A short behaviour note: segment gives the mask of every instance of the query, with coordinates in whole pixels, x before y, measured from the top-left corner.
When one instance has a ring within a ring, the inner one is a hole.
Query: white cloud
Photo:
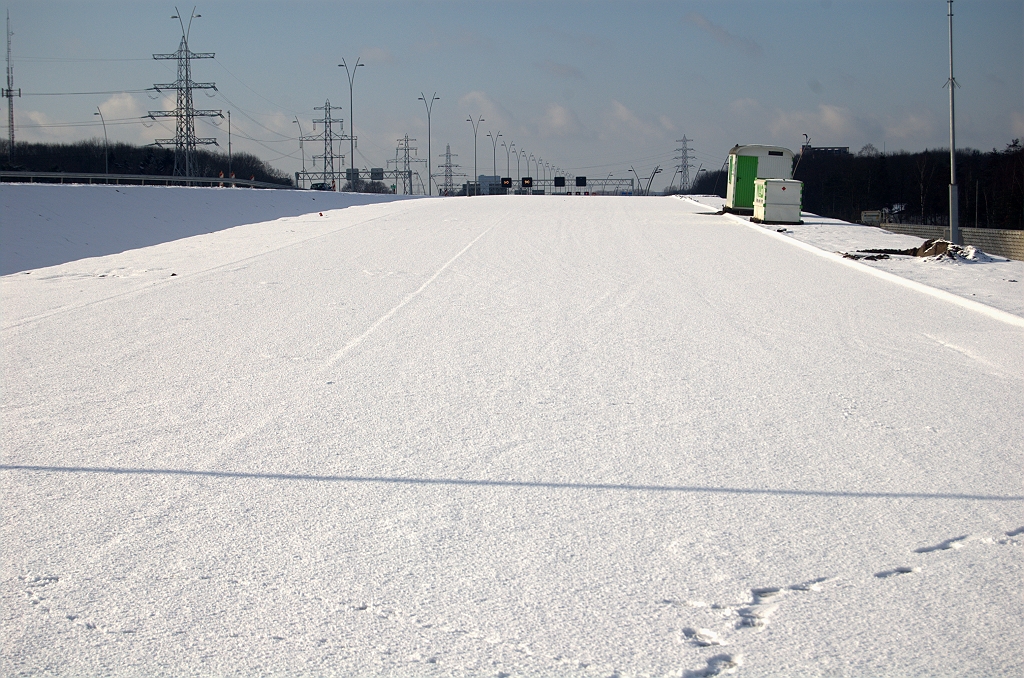
[[[1017,111],[1011,112],[1011,135],[1015,138],[1020,138],[1024,137],[1024,113]]]
[[[700,13],[690,13],[686,18],[686,22],[695,25],[707,33],[721,44],[727,47],[738,49],[751,57],[761,57],[764,51],[761,45],[752,39],[734,35],[723,27],[712,22]]]
[[[359,52],[362,59],[362,63],[371,64],[386,64],[390,65],[395,63],[395,59],[392,53],[387,48],[373,47],[366,47]]]
[[[548,74],[557,77],[567,79],[574,79],[583,80],[585,77],[581,70],[573,66],[556,62],[550,60],[546,60],[537,64],[538,68]]]
[[[677,127],[671,119],[667,116],[661,115],[658,119],[663,128],[668,131],[672,132],[677,131]]]
[[[463,95],[458,101],[459,110],[464,111],[467,117],[471,115],[475,117],[482,115],[485,122],[483,129],[490,129],[496,132],[500,129],[511,130],[515,125],[514,117],[502,106],[483,91],[476,90]]]
[[[584,127],[576,114],[566,107],[556,104],[549,104],[543,117],[539,120],[538,125],[540,134],[547,137],[556,136],[561,137],[575,135],[584,131]]]

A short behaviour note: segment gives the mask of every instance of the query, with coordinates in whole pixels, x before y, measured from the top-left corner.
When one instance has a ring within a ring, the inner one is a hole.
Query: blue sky
[[[662,185],[671,178],[677,138],[688,136],[698,165],[715,170],[734,143],[774,143],[796,149],[807,133],[814,144],[913,150],[948,146],[948,96],[943,88],[948,68],[946,3],[942,0],[839,1],[564,2],[348,2],[215,0],[199,3],[189,42],[193,51],[214,52],[217,58],[194,62],[193,79],[217,84],[219,92],[213,99],[197,91],[196,106],[232,110],[233,148],[254,153],[289,173],[301,167],[296,116],[309,134],[314,110],[328,98],[350,129],[349,92],[341,59],[365,61],[355,80],[356,165],[381,166],[395,157],[396,140],[408,132],[425,158],[428,122],[419,94],[438,92],[431,123],[434,166],[448,143],[465,173],[473,172],[473,132],[467,117],[483,115],[478,146],[479,173],[491,173],[493,152],[487,133],[575,174],[625,177],[631,165],[645,175],[658,163],[666,168]],[[15,101],[18,140],[72,140],[103,137],[95,107],[102,107],[111,138],[144,144],[173,134],[173,126],[143,126],[140,115],[174,105],[139,90],[176,78],[172,62],[152,60],[153,52],[174,52],[181,37],[172,2],[10,1],[16,86],[26,95]],[[991,150],[1024,135],[1024,4],[1018,0],[957,0],[954,4],[959,145]],[[227,144],[227,128],[200,121],[197,131]],[[505,174],[506,153],[497,146],[499,174]],[[39,96],[44,93],[118,92],[110,94]]]

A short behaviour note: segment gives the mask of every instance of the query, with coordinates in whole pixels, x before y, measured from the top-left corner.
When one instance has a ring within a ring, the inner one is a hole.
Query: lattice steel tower
[[[336,190],[340,172],[344,164],[345,155],[335,153],[335,146],[336,142],[350,139],[343,134],[343,120],[333,118],[332,113],[333,108],[327,99],[323,107],[315,107],[314,110],[325,112],[323,118],[313,120],[314,131],[317,123],[322,124],[322,133],[300,137],[302,141],[323,141],[324,147],[323,154],[313,154],[314,167],[317,159],[322,159],[322,172],[302,172],[301,176],[308,178],[317,177],[321,179],[321,183]],[[337,133],[335,133],[334,125],[341,125],[342,129]],[[338,160],[339,169],[335,171],[335,160]]]
[[[445,162],[443,166],[444,176],[442,195],[447,196],[451,196],[455,194],[454,181],[455,174],[453,170],[461,166],[452,163],[452,158],[458,156],[450,152],[450,144],[446,144],[446,152],[441,157],[445,157]]]
[[[195,154],[197,145],[217,145],[216,138],[200,138],[195,135],[195,117],[223,117],[222,110],[196,110],[193,104],[193,90],[216,90],[215,83],[199,83],[192,81],[191,70],[191,59],[214,59],[215,53],[196,53],[189,51],[188,42],[192,20],[201,16],[192,11],[187,28],[176,7],[176,15],[172,17],[178,19],[182,29],[182,35],[178,50],[174,53],[166,54],[152,54],[155,60],[177,60],[177,79],[174,83],[156,84],[150,89],[157,91],[170,90],[176,91],[176,108],[171,111],[149,111],[149,118],[175,117],[175,137],[171,139],[156,139],[155,144],[160,146],[173,144],[175,149],[175,162],[173,175],[188,177],[198,176],[198,169]]]
[[[8,9],[7,14],[7,87],[3,89],[2,95],[8,99],[8,122],[9,132],[8,161],[13,163],[14,155],[15,134],[14,131],[14,117],[13,98],[22,96],[20,88],[16,90],[14,88],[13,69],[11,63],[11,39],[13,34],[10,28],[10,18]]]
[[[690,189],[690,178],[689,171],[693,166],[691,162],[693,155],[687,144],[693,140],[688,140],[684,134],[682,139],[676,141],[682,145],[675,151],[680,154],[674,158],[680,162],[676,170],[680,175],[680,180],[679,187],[682,192]]]
[[[402,193],[409,195],[414,194],[413,175],[412,167],[413,163],[425,163],[426,160],[412,157],[413,153],[418,150],[417,147],[410,146],[410,141],[416,141],[416,139],[411,139],[407,133],[403,138],[398,139],[398,145],[396,149],[396,156],[395,160],[388,160],[389,165],[394,164],[398,174],[402,183]]]

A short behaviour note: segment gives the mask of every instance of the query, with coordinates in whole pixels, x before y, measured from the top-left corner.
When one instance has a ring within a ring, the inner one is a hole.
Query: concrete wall
[[[1011,259],[1024,261],[1024,231],[1019,230],[986,229],[974,228],[961,228],[963,242],[968,245],[972,245],[986,253]],[[881,225],[882,229],[897,233],[914,236],[926,239],[949,238],[948,227],[916,224],[900,224],[886,223]]]

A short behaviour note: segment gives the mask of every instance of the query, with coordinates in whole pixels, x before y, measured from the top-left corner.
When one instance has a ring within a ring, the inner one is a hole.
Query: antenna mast
[[[9,132],[8,161],[13,163],[14,155],[15,136],[14,127],[14,115],[13,100],[14,96],[21,97],[21,89],[14,90],[13,69],[11,63],[11,39],[13,34],[10,28],[10,17],[8,9],[7,14],[7,87],[3,89],[2,95],[8,99],[8,122]]]

